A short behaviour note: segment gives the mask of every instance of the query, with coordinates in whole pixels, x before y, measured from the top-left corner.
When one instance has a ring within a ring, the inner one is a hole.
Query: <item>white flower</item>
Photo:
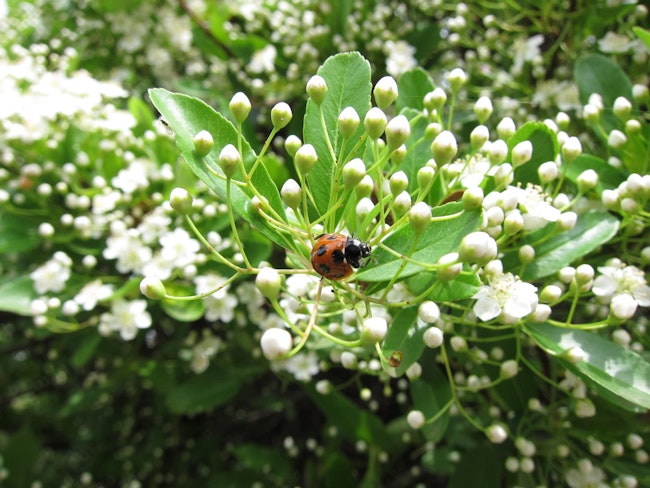
[[[534,311],[538,303],[537,288],[531,284],[520,280],[510,273],[493,276],[488,285],[481,286],[473,298],[477,300],[473,308],[475,315],[484,322],[500,316],[507,323],[512,323]]]
[[[386,63],[386,71],[392,76],[397,78],[403,73],[413,68],[418,64],[414,56],[416,51],[416,49],[405,41],[401,40],[396,41],[389,41],[385,43],[384,50],[387,56]]]
[[[466,161],[455,161],[448,164],[445,169],[453,174],[458,174],[457,179],[464,188],[474,188],[480,186],[491,167],[489,160],[480,157],[472,156]]]
[[[539,186],[527,185],[526,189],[515,187],[510,187],[504,192],[514,192],[517,197],[519,207],[522,211],[522,215],[524,218],[524,229],[528,231],[538,230],[549,222],[556,222],[561,215],[561,211],[552,206],[547,197]]]
[[[578,467],[569,469],[565,474],[565,478],[569,487],[572,488],[586,488],[603,486],[603,483],[606,479],[603,470],[595,466],[587,459],[583,459],[578,462]]]
[[[145,265],[151,260],[153,254],[152,250],[141,241],[138,231],[134,229],[123,230],[119,229],[114,232],[112,228],[112,235],[106,239],[107,246],[103,251],[104,258],[109,259],[117,259],[116,269],[121,273],[126,273],[133,272],[140,273]]]
[[[538,34],[526,39],[521,38],[515,41],[515,42],[511,49],[514,50],[514,60],[511,72],[516,75],[521,74],[524,63],[532,61],[541,54],[540,47],[544,41],[544,37],[540,34]]]
[[[313,350],[308,352],[302,352],[293,356],[283,363],[284,369],[291,373],[297,381],[307,382],[311,380],[313,376],[317,375],[320,371],[319,364],[319,358]]]
[[[636,42],[624,35],[609,31],[603,38],[598,41],[598,45],[601,51],[605,53],[624,53],[628,52],[636,46]]]
[[[148,188],[154,172],[153,163],[148,161],[134,160],[127,168],[120,170],[116,176],[112,178],[111,182],[114,187],[127,194],[132,194],[139,189],[146,189]]]
[[[223,342],[220,338],[212,336],[211,334],[206,334],[206,336],[199,342],[192,347],[191,354],[191,360],[190,367],[192,371],[198,374],[206,370],[210,363],[210,359],[223,347]]]
[[[277,49],[271,44],[269,44],[262,49],[255,52],[249,62],[247,67],[250,72],[258,74],[261,73],[272,73],[275,69],[275,61],[277,54]]]
[[[619,261],[610,261],[610,265],[597,268],[600,274],[596,277],[592,289],[593,293],[606,303],[611,302],[612,306],[612,311],[617,316],[624,319],[633,316],[637,306],[650,307],[650,288],[647,284],[643,271],[634,266],[627,266]]]
[[[112,295],[114,290],[114,285],[104,284],[99,280],[95,280],[85,285],[73,299],[76,304],[80,306],[83,310],[88,311],[93,310],[99,301],[106,299]]]
[[[195,263],[200,246],[199,242],[191,236],[185,229],[177,228],[161,236],[159,241],[162,247],[160,252],[163,259],[173,264],[177,268],[182,268],[187,265]]]
[[[99,330],[101,334],[107,335],[113,332],[118,332],[123,340],[130,340],[134,339],[139,329],[149,328],[152,323],[152,319],[150,315],[146,310],[147,302],[141,299],[130,301],[120,299],[112,302],[111,307],[111,311],[105,313],[100,316]]]
[[[233,321],[235,309],[238,304],[237,298],[228,292],[228,285],[220,289],[209,296],[203,299],[206,319],[210,321],[221,321],[225,323]],[[196,290],[197,294],[201,294],[206,293],[224,283],[226,279],[216,274],[207,274],[195,278]]]
[[[65,253],[58,251],[51,259],[35,270],[30,275],[35,291],[40,294],[44,294],[48,292],[59,292],[63,290],[67,281],[70,277],[71,273],[70,268],[72,263],[69,257]]]

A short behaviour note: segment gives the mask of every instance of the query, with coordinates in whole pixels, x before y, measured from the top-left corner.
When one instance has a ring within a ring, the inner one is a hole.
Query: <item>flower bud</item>
[[[293,135],[289,135],[286,139],[284,145],[285,149],[290,156],[294,157],[297,151],[302,145],[302,141],[297,136]]]
[[[320,106],[324,99],[328,91],[328,87],[326,82],[324,78],[319,75],[313,75],[307,83],[306,88],[308,95],[316,104]]]
[[[591,169],[587,169],[580,174],[577,179],[577,186],[580,193],[585,193],[595,188],[599,181],[599,175],[595,170]]]
[[[439,167],[450,162],[452,158],[456,155],[458,147],[454,135],[449,131],[443,131],[436,136],[431,146],[431,151],[436,162]]]
[[[436,174],[435,169],[428,165],[426,165],[418,170],[417,175],[418,188],[422,191],[426,190],[431,184]]]
[[[431,209],[428,204],[424,202],[420,202],[412,206],[409,212],[409,221],[417,235],[422,232],[427,228],[431,221]]]
[[[464,209],[469,211],[478,208],[482,205],[484,198],[484,192],[482,188],[478,186],[469,188],[464,191],[461,199]]]
[[[281,196],[286,205],[291,208],[295,210],[300,203],[302,196],[302,190],[298,183],[293,179],[286,180],[281,189]]]
[[[398,194],[405,190],[408,186],[408,178],[406,174],[402,171],[398,171],[393,174],[389,179],[389,184],[391,192],[394,196]]]
[[[366,168],[364,162],[360,158],[356,158],[351,160],[345,164],[342,170],[342,179],[346,188],[348,189],[353,187],[359,184],[366,175]]]
[[[506,140],[510,138],[514,134],[516,130],[516,126],[512,118],[508,117],[504,117],[498,124],[497,127],[497,133],[499,138]]]
[[[500,369],[500,377],[506,379],[512,378],[517,375],[518,371],[518,364],[516,360],[506,360],[501,364]]]
[[[272,108],[271,113],[271,119],[274,129],[279,130],[287,126],[292,118],[292,112],[290,107],[287,103],[283,102],[279,102]]]
[[[291,335],[287,330],[278,328],[270,328],[265,331],[262,336],[260,341],[263,354],[268,360],[275,360],[282,359],[291,351],[293,343]]]
[[[427,124],[424,135],[425,139],[429,139],[433,140],[443,129],[441,124],[437,122],[432,122],[428,124]]]
[[[241,124],[242,122],[246,120],[251,110],[251,103],[248,97],[242,92],[238,92],[234,94],[229,103],[229,108],[233,116],[237,122]]]
[[[360,123],[360,119],[358,114],[353,107],[348,106],[340,112],[338,119],[338,124],[339,130],[344,139],[348,139],[354,134],[358,127]]]
[[[392,151],[399,147],[407,140],[410,135],[411,131],[410,125],[408,119],[403,115],[398,115],[392,119],[387,125],[385,129],[386,141],[389,148]]]
[[[447,96],[443,89],[439,88],[435,88],[434,90],[426,94],[424,98],[424,104],[425,108],[431,112],[435,110],[440,111],[444,106],[447,100]]]
[[[402,216],[405,213],[410,209],[412,202],[410,194],[405,190],[396,196],[391,209],[395,212],[398,217]]]
[[[146,297],[151,299],[158,300],[165,298],[166,294],[166,290],[164,285],[160,279],[151,276],[147,276],[142,279],[139,286],[142,294]]]
[[[462,262],[476,262],[480,264],[484,264],[497,257],[497,246],[495,240],[486,233],[479,231],[477,232],[473,232],[465,236],[461,242],[459,252],[459,260]]]
[[[588,418],[592,417],[596,415],[596,408],[592,401],[588,398],[581,398],[576,400],[575,407],[574,406],[576,416],[580,418]]]
[[[570,164],[574,160],[582,153],[582,146],[580,141],[577,137],[573,136],[567,139],[562,146],[561,150],[563,162],[566,164]]]
[[[433,349],[441,346],[444,340],[444,336],[443,331],[439,328],[434,326],[426,329],[423,335],[423,339],[426,346]]]
[[[383,76],[376,84],[373,90],[375,101],[378,107],[383,110],[393,103],[398,98],[398,89],[397,84],[391,76]]]
[[[650,90],[647,85],[641,84],[634,84],[632,87],[632,93],[635,100],[638,104],[648,104],[650,101]]]
[[[453,336],[450,340],[450,345],[452,349],[456,352],[463,352],[468,350],[468,346],[467,342],[465,338],[461,336]]]
[[[625,122],[629,117],[633,107],[630,101],[624,97],[619,96],[615,100],[613,106],[613,111],[616,117]]]
[[[489,132],[488,128],[484,125],[480,125],[475,127],[472,131],[470,135],[470,141],[472,149],[476,151],[482,148],[485,143],[489,140]]]
[[[186,215],[190,212],[192,208],[193,198],[185,189],[177,187],[173,189],[170,195],[170,206],[177,212],[182,215]]]
[[[501,444],[506,440],[508,436],[507,432],[503,426],[499,424],[493,424],[487,428],[485,432],[486,436],[492,443],[497,444]]]
[[[349,351],[342,352],[340,357],[342,366],[346,369],[356,369],[358,362],[357,356],[353,352]]]
[[[386,116],[382,110],[376,107],[372,107],[367,113],[364,119],[364,126],[366,131],[368,135],[372,140],[376,140],[383,134],[385,129],[387,125],[387,121]]]
[[[554,303],[558,301],[561,297],[563,293],[562,288],[556,285],[546,285],[541,291],[539,295],[540,302],[547,303]]]
[[[447,79],[453,92],[457,92],[467,81],[467,75],[463,70],[459,68],[455,68],[447,75]]]
[[[304,175],[308,173],[313,167],[316,163],[318,159],[318,156],[314,147],[310,144],[303,144],[297,151],[294,157],[294,163],[298,171],[299,171]]]
[[[260,270],[255,279],[255,283],[262,295],[270,300],[275,300],[279,293],[282,283],[280,274],[273,268],[269,267],[265,267]]]
[[[553,181],[557,178],[559,174],[559,170],[557,164],[553,161],[548,161],[541,164],[538,168],[537,172],[540,180],[542,184],[546,184]]]
[[[405,144],[403,144],[393,150],[390,156],[392,161],[397,165],[399,165],[403,162],[406,157],[408,153],[408,152],[407,148]]]
[[[407,415],[407,422],[411,428],[416,430],[421,428],[425,424],[426,420],[424,414],[419,410],[411,410]]]
[[[370,198],[364,197],[359,200],[356,207],[356,212],[358,220],[362,222],[370,212],[374,209],[375,205]]]
[[[214,145],[214,141],[212,135],[206,130],[201,130],[194,136],[193,140],[194,148],[199,156],[204,157],[208,154]]]
[[[220,166],[227,178],[231,178],[238,171],[239,167],[242,162],[241,156],[235,146],[231,144],[227,144],[221,151],[219,155],[219,162]]]
[[[527,264],[531,262],[535,259],[535,250],[533,246],[529,245],[524,245],[519,248],[518,255],[519,259],[522,264]]]
[[[495,184],[499,187],[505,187],[513,181],[514,177],[514,173],[513,169],[511,165],[507,163],[503,163],[497,167],[494,176]]]
[[[474,105],[473,109],[476,116],[480,124],[482,124],[489,118],[493,111],[493,107],[490,98],[486,96],[483,96],[478,99]]]
[[[524,221],[523,217],[519,211],[514,210],[509,212],[504,218],[503,227],[505,234],[509,236],[513,235],[519,232],[523,229],[524,225]]]
[[[374,188],[374,183],[372,179],[369,175],[365,175],[361,180],[355,188],[355,192],[358,198],[362,198],[367,197],[371,195]]]
[[[488,157],[492,165],[496,165],[502,163],[506,159],[508,152],[508,148],[506,142],[500,139],[493,142],[490,146],[488,152]]]
[[[361,333],[361,341],[365,344],[374,344],[383,340],[387,333],[388,325],[386,320],[382,317],[372,317],[364,319],[363,326]]]
[[[431,301],[423,301],[418,308],[418,315],[419,319],[428,324],[432,324],[438,321],[440,317],[440,310],[438,306],[435,302]]]
[[[607,140],[609,146],[615,149],[620,149],[627,142],[627,138],[625,134],[619,130],[615,129],[610,132],[608,138],[608,142]]]
[[[532,142],[526,140],[519,143],[513,147],[511,155],[512,159],[512,166],[516,168],[524,164],[530,160],[532,156],[533,149]]]
[[[462,270],[462,263],[459,262],[459,257],[458,253],[452,253],[454,252],[443,255],[439,258],[437,263],[439,266],[437,269],[437,279],[442,282],[447,282],[456,278]]]
[[[632,296],[626,293],[622,293],[614,296],[611,301],[610,306],[610,312],[615,317],[622,320],[627,320],[633,317],[637,309],[638,303]]]
[[[555,229],[559,232],[563,232],[568,231],[574,228],[577,222],[577,213],[570,211],[568,211],[561,214],[558,219],[555,225]]]

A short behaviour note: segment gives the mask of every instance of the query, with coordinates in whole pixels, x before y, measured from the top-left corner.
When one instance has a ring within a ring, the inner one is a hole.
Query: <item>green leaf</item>
[[[640,27],[633,27],[632,29],[637,38],[643,42],[646,47],[647,50],[650,51],[650,31],[644,29]]]
[[[384,356],[390,357],[396,350],[402,353],[402,362],[395,369],[395,376],[401,376],[414,363],[418,360],[424,349],[425,345],[422,337],[425,329],[424,327],[418,329],[415,327],[418,309],[415,306],[401,309],[393,318],[382,347]]]
[[[158,88],[149,90],[150,97],[155,106],[164,117],[174,132],[177,145],[183,157],[194,173],[225,202],[226,198],[226,180],[217,176],[207,169],[209,165],[216,173],[223,174],[218,163],[218,157],[222,149],[228,144],[237,145],[237,131],[231,122],[200,100],[186,95],[172,93],[163,89]],[[283,247],[291,247],[293,240],[280,233],[255,212],[249,210],[252,192],[231,183],[231,196],[230,203],[236,215],[243,218],[256,227],[269,238]],[[259,165],[251,178],[251,183],[268,201],[270,205],[285,222],[286,217],[278,189],[263,165]],[[206,158],[201,158],[194,149],[193,138],[200,130],[207,130],[214,137],[214,146]],[[256,160],[256,155],[246,140],[242,140],[242,156],[245,167],[249,170]],[[234,178],[242,176],[238,173]]]
[[[622,347],[592,332],[553,326],[544,322],[543,324],[531,324],[526,326],[531,336],[540,347],[554,356],[557,361],[583,379],[591,386],[597,388],[599,392],[609,392],[606,398],[624,408],[629,409],[631,404],[650,410],[650,364],[633,351]],[[579,347],[587,354],[584,360],[574,364],[557,356],[574,347]]]
[[[406,107],[400,113],[408,118],[411,126],[411,136],[406,140],[407,151],[407,155],[398,168],[407,175],[409,183],[408,190],[411,193],[418,190],[417,173],[432,156],[430,147],[432,140],[424,138],[425,132],[429,122],[426,117],[422,117],[421,112],[412,108]]]
[[[344,141],[338,129],[338,117],[342,110],[349,106],[354,108],[362,121],[370,107],[370,96],[371,88],[369,63],[357,52],[336,55],[327,59],[316,73],[326,80],[328,87],[328,92],[320,108],[310,99],[307,103],[304,125],[304,142],[313,145],[320,159],[307,176],[307,178],[320,216],[327,212],[334,185],[338,183],[333,181],[335,165],[340,155],[345,160],[348,156],[339,154]],[[363,124],[361,124],[351,138],[355,143],[364,132]],[[334,153],[330,152],[328,141],[330,142]],[[345,145],[349,150],[354,144]]]
[[[420,68],[416,68],[405,72],[400,77],[398,83],[398,97],[396,101],[396,108],[397,112],[401,112],[405,108],[409,107],[420,111],[424,111],[424,96],[435,88],[433,81],[426,71]]]
[[[448,485],[449,488],[484,487],[494,487],[501,486],[501,474],[504,463],[499,461],[494,447],[482,444],[471,449],[464,453],[454,472]]]
[[[556,134],[545,124],[541,122],[528,122],[516,131],[507,141],[510,154],[517,144],[526,140],[531,141],[533,148],[533,153],[531,159],[524,164],[516,168],[514,172],[514,178],[515,182],[538,184],[540,183],[537,171],[540,165],[548,161],[554,161],[558,152],[558,144]]]
[[[30,303],[38,296],[33,287],[32,279],[28,276],[23,276],[16,278],[10,278],[4,281],[0,286],[0,311],[9,312],[24,316],[32,316]]]
[[[595,156],[584,153],[580,155],[568,166],[566,175],[569,180],[575,183],[582,172],[588,169],[593,169],[599,176],[599,181],[594,191],[600,196],[605,189],[615,189],[626,179],[626,175],[618,169],[609,164],[605,161]]]
[[[461,274],[453,280],[440,283],[439,286],[435,287],[426,298],[437,302],[446,301],[459,301],[469,298],[475,294],[481,282],[476,273],[468,272],[464,274]],[[435,283],[437,274],[434,272],[422,272],[412,276],[406,280],[406,284],[411,292],[416,295],[422,293]]]
[[[581,58],[575,63],[574,76],[579,88],[580,100],[585,105],[590,95],[596,93],[602,95],[604,108],[601,117],[602,131],[596,131],[603,139],[613,129],[619,126],[618,122],[612,110],[615,99],[620,96],[624,97],[634,105],[635,101],[632,95],[632,86],[628,78],[620,68],[606,57],[594,53]]]
[[[425,263],[436,263],[440,257],[450,252],[456,252],[464,236],[476,230],[480,224],[480,211],[475,211],[461,213],[458,217],[447,220],[433,221],[417,240],[417,247],[411,256],[413,244],[416,240],[415,233],[410,225],[405,225],[385,239],[382,243],[382,247],[377,247],[372,253],[373,262],[378,263],[357,272],[357,280],[371,282],[389,281],[399,272],[399,278],[403,279],[427,269],[418,264],[409,262],[400,272],[403,260],[382,248],[387,247],[400,254],[409,256],[413,259]],[[440,217],[454,214],[462,210],[462,204],[455,202],[431,209],[434,217]]]
[[[242,466],[266,477],[271,473],[274,479],[280,479],[288,484],[291,479],[297,479],[292,464],[285,451],[274,448],[253,444],[240,444],[232,448],[232,452]]]
[[[75,368],[80,368],[86,364],[93,356],[102,339],[102,336],[98,334],[96,330],[92,329],[85,333],[77,333],[81,335],[85,335],[71,357],[70,362]]]
[[[0,254],[5,253],[22,253],[27,252],[38,246],[42,238],[38,235],[38,223],[34,219],[29,217],[10,214],[0,214]]]
[[[171,413],[182,414],[194,414],[209,411],[230,401],[240,390],[246,382],[258,374],[259,368],[253,367],[245,368],[241,367],[233,368],[215,367],[208,369],[205,373],[191,377],[170,389],[166,397],[166,404]]]
[[[540,244],[535,244],[544,234],[550,232],[546,229],[552,224],[522,240],[519,245],[530,244],[535,247],[535,260],[526,266],[523,273],[519,273],[520,265],[517,249],[507,253],[503,260],[504,269],[519,274],[523,280],[529,281],[539,279],[554,274],[562,268],[584,257],[616,235],[620,224],[619,220],[607,212],[593,211],[579,216],[577,223],[573,229],[556,235]]]

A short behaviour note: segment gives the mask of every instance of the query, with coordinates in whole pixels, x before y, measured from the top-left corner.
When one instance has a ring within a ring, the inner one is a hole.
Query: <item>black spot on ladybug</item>
[[[332,261],[335,263],[342,263],[345,259],[345,255],[343,251],[339,250],[334,250],[332,253]]]

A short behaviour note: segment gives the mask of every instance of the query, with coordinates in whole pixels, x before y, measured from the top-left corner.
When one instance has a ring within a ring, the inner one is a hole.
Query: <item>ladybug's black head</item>
[[[358,268],[364,265],[363,259],[368,257],[370,255],[371,249],[369,245],[357,238],[349,237],[345,247],[345,256],[346,260],[353,268]]]

